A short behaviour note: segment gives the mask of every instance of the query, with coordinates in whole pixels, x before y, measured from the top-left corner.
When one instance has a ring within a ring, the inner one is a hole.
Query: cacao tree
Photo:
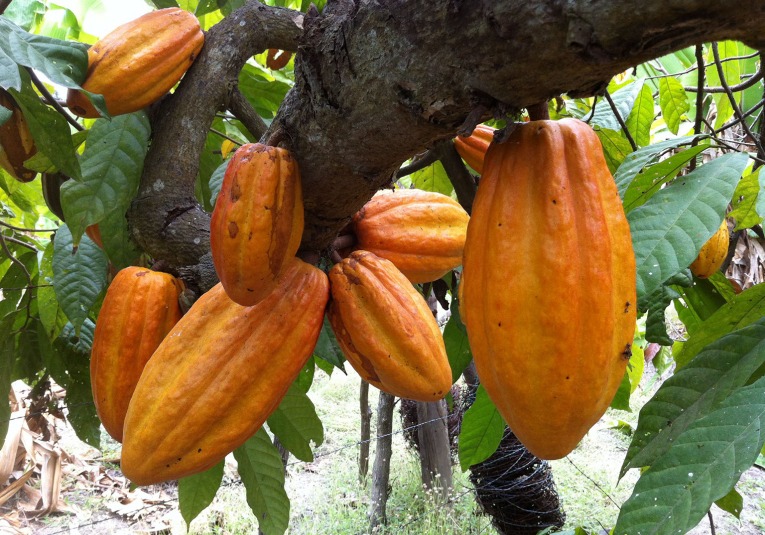
[[[615,533],[684,533],[697,524],[714,502],[722,503],[763,448],[765,334],[762,268],[732,255],[763,235],[763,94],[765,1],[657,0],[604,2],[544,0],[449,1],[279,0],[153,0],[121,19],[113,5],[41,0],[0,1],[0,296],[0,391],[8,391],[14,379],[42,385],[51,378],[67,390],[68,418],[83,441],[99,447],[100,423],[92,399],[89,363],[95,325],[111,281],[126,266],[151,267],[182,280],[181,307],[187,310],[199,298],[212,311],[219,269],[210,247],[212,214],[235,147],[256,142],[287,149],[299,168],[304,225],[297,256],[325,273],[354,247],[352,219],[380,189],[413,188],[451,196],[470,214],[478,183],[475,155],[460,157],[452,140],[469,136],[482,122],[496,129],[492,143],[502,143],[524,120],[575,118],[595,131],[628,221],[636,263],[637,310],[645,331],[623,354],[632,355],[611,406],[626,410],[643,368],[643,346],[647,341],[665,346],[655,364],[675,371],[642,411],[621,471],[644,469],[614,528]],[[221,420],[208,412],[195,429],[206,450],[234,454],[253,510],[263,533],[283,533],[289,525],[289,499],[284,491],[284,466],[269,431],[297,459],[309,462],[324,433],[308,393],[315,368],[342,367],[344,360],[328,318],[321,320],[322,298],[303,293],[282,306],[285,315],[311,314],[310,327],[296,319],[266,325],[293,325],[304,348],[300,365],[264,367],[258,385],[270,393],[268,409],[234,439],[219,427],[240,419],[234,409]],[[100,50],[93,45],[119,22],[172,7],[205,34],[203,47],[172,32],[149,31],[152,53],[137,62],[144,70],[121,71],[138,56],[135,45],[112,55],[125,62],[105,63],[107,86],[87,84]],[[477,402],[465,416],[459,446],[463,470],[490,457],[502,438],[505,424],[491,399],[479,390]],[[435,286],[451,316],[442,333],[454,382],[473,359],[460,315],[458,285],[461,270],[450,265]],[[214,454],[190,472],[178,457],[180,509],[188,522],[206,505],[183,499],[201,486],[211,502],[224,470]],[[723,271],[700,280],[688,268],[727,218],[731,233]],[[128,431],[158,407],[146,405],[128,412]],[[665,312],[676,311],[683,337],[670,337]],[[149,369],[154,390],[172,387],[161,371]],[[9,406],[0,402],[0,438],[8,428]],[[226,396],[237,397],[237,376],[228,375]],[[118,101],[133,108],[112,107],[107,88],[117,88]],[[226,341],[244,347],[249,332],[238,332]],[[136,482],[151,482],[156,467],[146,467]],[[551,300],[529,300],[526,307],[552,307]],[[159,99],[149,104],[141,98],[160,86]],[[285,261],[289,273],[315,269]],[[528,270],[553,269],[528,257]],[[210,344],[191,335],[174,344]],[[184,459],[202,452],[195,443],[184,450]],[[223,310],[212,321],[222,322],[238,313]],[[552,296],[565,315],[567,295]],[[211,388],[199,390],[199,396],[218,395]],[[421,246],[438,244],[437,232]],[[140,95],[121,93],[136,84]],[[384,509],[372,514],[382,522]]]

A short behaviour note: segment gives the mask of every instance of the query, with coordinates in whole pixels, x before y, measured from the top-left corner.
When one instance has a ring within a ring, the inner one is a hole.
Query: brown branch
[[[729,91],[734,92],[739,92],[753,86],[765,77],[765,74],[761,68],[746,81],[730,87],[726,90],[726,87],[707,87],[703,89],[704,92],[709,93],[725,93]],[[684,89],[689,92],[699,92],[698,88],[686,86]]]
[[[7,237],[0,233],[0,246],[9,259],[14,263],[20,267],[25,274],[30,286],[32,283],[32,279],[30,274],[25,265],[13,255],[7,245],[6,240],[16,242],[16,241],[11,238]]]
[[[32,68],[26,68],[27,72],[28,72],[33,83],[47,102],[59,113],[64,117],[69,124],[79,131],[83,131],[84,127],[75,120],[53,96],[48,90],[36,74]]]
[[[705,68],[701,67],[704,63],[703,56],[703,46],[698,44],[695,48],[695,53],[698,69],[698,79],[697,84],[698,88],[696,100],[696,114],[694,126],[694,134],[695,136],[691,146],[695,146],[698,142],[701,131],[703,115],[704,87],[705,83]],[[689,166],[689,171],[693,171],[696,168],[697,160],[694,156]]]
[[[475,180],[473,176],[467,169],[460,156],[457,152],[451,139],[448,139],[438,143],[434,150],[442,164],[450,181],[454,187],[458,199],[462,207],[470,214],[477,189]]]
[[[236,118],[240,120],[253,136],[255,138],[259,140],[263,137],[267,130],[268,126],[237,87],[235,87],[230,93],[228,101],[228,108]]]
[[[240,141],[233,138],[224,133],[217,130],[218,129],[210,128],[209,131],[223,138],[232,142],[238,146],[241,146],[242,144]]]
[[[1,225],[7,228],[23,232],[39,233],[52,232],[56,232],[57,229],[38,229],[18,227],[7,223],[3,221],[0,221],[0,225]]]
[[[3,14],[8,7],[12,1],[13,0],[0,0],[0,14]]]
[[[439,159],[436,153],[432,150],[428,150],[421,156],[415,159],[409,164],[400,168],[396,173],[396,179],[412,174],[431,165]]]

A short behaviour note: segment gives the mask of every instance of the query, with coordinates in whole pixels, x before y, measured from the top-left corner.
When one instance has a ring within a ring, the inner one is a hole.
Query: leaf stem
[[[33,69],[28,67],[26,68],[31,78],[33,83],[43,96],[48,103],[66,119],[69,124],[79,131],[83,131],[84,127],[77,122],[51,94],[36,74]]]

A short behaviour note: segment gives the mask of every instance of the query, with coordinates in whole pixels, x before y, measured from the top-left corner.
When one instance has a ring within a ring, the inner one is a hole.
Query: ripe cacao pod
[[[118,115],[137,111],[159,100],[177,83],[196,58],[204,43],[204,35],[197,19],[193,14],[178,8],[167,8],[151,12],[120,26],[97,42],[88,50],[88,69],[82,88],[90,92],[103,95],[108,110],[111,115]],[[78,90],[70,89],[67,96],[67,105],[72,112],[81,117],[94,118],[101,116],[85,94]]]
[[[380,191],[353,217],[353,229],[356,235],[358,249],[369,251],[392,262],[412,283],[433,282],[461,264],[463,250],[469,217],[459,203],[442,194],[413,189]]]
[[[116,440],[121,442],[123,438],[123,425],[129,402],[144,367],[162,340],[182,316],[178,301],[182,286],[179,280],[171,275],[139,267],[128,267],[119,271],[108,288],[96,324],[92,346],[90,366],[91,384],[96,410],[106,431]]]
[[[332,267],[329,275],[332,296],[328,312],[330,322],[346,358],[363,379],[379,389],[400,397],[422,401],[436,401],[444,397],[451,387],[451,371],[440,329],[424,298],[392,263],[369,252],[357,250]]]
[[[488,150],[469,225],[464,255],[460,308],[481,383],[512,430],[530,451],[544,460],[566,456],[607,409],[622,380],[631,353],[636,317],[636,268],[628,223],[614,182],[606,164],[598,138],[587,124],[571,118],[558,121],[534,121],[516,126],[506,143],[492,145]]]
[[[23,113],[19,107],[8,92],[0,88],[0,106],[10,110],[12,114],[10,118],[0,126],[0,166],[14,178],[21,182],[29,182],[34,179],[38,172],[24,168],[24,162],[36,154],[36,146]]]
[[[210,232],[212,258],[221,283],[232,300],[243,306],[253,306],[273,289],[276,277],[297,251],[302,237],[304,216],[300,176],[297,164],[287,150],[257,143],[243,145],[234,154],[227,168],[211,219]]]
[[[268,68],[274,70],[278,70],[282,68],[288,64],[292,56],[292,52],[285,51],[277,49],[268,49],[267,55],[266,64]]]
[[[727,255],[730,240],[727,222],[724,218],[720,227],[715,233],[702,247],[697,257],[690,265],[691,272],[697,277],[702,278],[709,278],[720,269]]]
[[[254,307],[243,307],[231,301],[220,283],[203,295],[177,324],[156,351],[145,368],[131,401],[125,422],[122,455],[122,471],[134,484],[145,485],[187,476],[210,468],[254,434],[276,408],[312,353],[322,327],[329,286],[327,276],[320,270],[294,257],[280,276],[275,289]]]
[[[456,150],[467,164],[480,174],[482,174],[485,154],[490,144],[493,140],[495,129],[489,126],[478,124],[471,135],[466,137],[461,136],[457,136],[454,141]]]

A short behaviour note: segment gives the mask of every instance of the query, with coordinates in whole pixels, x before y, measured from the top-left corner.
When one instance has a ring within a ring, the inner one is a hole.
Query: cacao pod
[[[702,278],[709,278],[720,269],[727,255],[730,240],[727,222],[724,218],[720,227],[715,233],[702,247],[697,257],[690,265],[691,272],[697,277]]]
[[[303,203],[299,170],[296,162],[287,150],[257,143],[243,145],[234,154],[227,168],[211,219],[210,234],[212,258],[221,283],[232,300],[243,306],[253,306],[273,289],[277,275],[298,250],[303,232]]]
[[[128,406],[144,366],[170,330],[182,318],[178,298],[182,288],[180,281],[171,275],[139,267],[128,267],[119,271],[108,288],[96,324],[92,346],[90,366],[91,384],[96,410],[106,431],[116,440],[121,442],[123,438],[123,425]]]
[[[43,173],[41,177],[41,186],[44,200],[50,211],[62,221],[65,220],[63,209],[61,202],[61,185],[71,178],[59,172],[57,173]]]
[[[488,150],[467,234],[460,291],[460,309],[480,379],[507,424],[530,451],[544,460],[566,456],[607,409],[622,380],[631,353],[636,317],[636,269],[629,228],[616,187],[606,164],[598,137],[586,123],[572,119],[557,121],[534,121],[516,126],[506,143],[492,145]]]
[[[353,218],[353,229],[356,235],[358,249],[369,251],[390,261],[413,283],[431,282],[438,279],[462,263],[462,256],[469,216],[458,202],[442,194],[413,189],[378,192]]]
[[[493,140],[495,129],[486,125],[478,124],[471,135],[466,137],[461,136],[457,136],[454,141],[456,150],[467,164],[480,174],[482,174],[485,154],[490,144]]]
[[[256,306],[243,307],[231,301],[219,283],[196,302],[160,345],[145,368],[129,406],[124,428],[124,443],[122,451],[122,471],[134,484],[145,485],[187,476],[210,468],[254,434],[276,408],[312,353],[322,327],[329,286],[326,274],[314,267],[294,257],[278,279],[276,288]]]
[[[88,50],[88,69],[82,88],[90,92],[103,95],[109,113],[113,116],[137,111],[159,100],[177,83],[199,54],[204,42],[204,36],[196,16],[179,8],[167,8],[151,12],[120,26],[97,42]],[[81,117],[94,118],[101,116],[84,93],[78,90],[70,89],[67,96],[67,105],[72,112]]]
[[[22,111],[8,92],[0,88],[0,106],[10,110],[12,114],[10,118],[0,126],[0,166],[14,178],[21,182],[29,182],[34,179],[38,172],[24,168],[24,162],[36,154],[36,146]]]
[[[278,70],[286,66],[289,62],[292,56],[292,52],[284,51],[277,49],[268,49],[267,55],[266,64],[268,68],[274,70]]]
[[[423,297],[390,261],[378,257],[370,252],[357,250],[332,267],[329,274],[332,295],[328,312],[330,322],[345,356],[362,378],[374,386],[395,396],[422,401],[437,401],[447,394],[451,386],[451,371],[440,329]]]

